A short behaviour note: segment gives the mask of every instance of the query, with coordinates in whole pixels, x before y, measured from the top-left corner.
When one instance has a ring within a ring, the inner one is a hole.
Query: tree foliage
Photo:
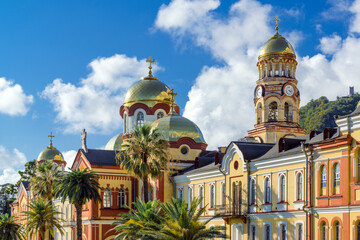
[[[21,225],[15,222],[15,218],[6,213],[7,214],[0,214],[0,240],[11,240],[24,239],[23,233],[22,232]]]
[[[309,101],[305,106],[300,108],[299,113],[299,122],[300,126],[306,129],[308,133],[314,130],[322,131],[326,127],[336,127],[334,116],[338,115],[341,116],[346,115],[352,113],[355,109],[360,99],[359,93],[347,98],[339,98],[335,101],[329,101],[324,95],[318,99]]]
[[[19,183],[22,181],[30,181],[31,177],[33,177],[35,175],[36,161],[37,160],[33,160],[28,162],[25,164],[25,168],[22,172],[20,169],[18,172],[20,176],[20,180],[17,182],[17,186],[19,186]]]

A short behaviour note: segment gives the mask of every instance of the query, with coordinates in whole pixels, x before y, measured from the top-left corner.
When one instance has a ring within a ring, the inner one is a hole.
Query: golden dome
[[[154,78],[145,78],[133,84],[127,92],[125,96],[124,105],[131,105],[132,103],[143,102],[150,107],[152,107],[156,104],[161,102],[165,102],[169,103],[171,96],[167,93],[169,93],[170,89],[167,85]]]
[[[259,58],[267,55],[274,54],[291,54],[295,56],[295,52],[291,44],[283,37],[279,34],[278,33],[274,35],[273,35],[261,49]]]
[[[37,161],[51,161],[55,160],[60,161],[64,161],[63,155],[62,155],[60,151],[53,147],[48,147],[40,153],[37,159]]]
[[[175,142],[184,137],[188,137],[192,139],[197,143],[206,143],[203,136],[201,131],[197,125],[188,119],[179,115],[173,112],[164,117],[153,122],[152,125],[153,128],[158,128],[163,135],[166,140],[171,142]]]
[[[121,132],[120,134],[116,135],[109,140],[105,147],[105,150],[120,150],[120,146],[122,145],[123,141],[122,137],[123,135]]]

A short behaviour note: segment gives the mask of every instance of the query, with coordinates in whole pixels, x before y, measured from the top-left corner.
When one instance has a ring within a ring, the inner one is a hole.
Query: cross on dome
[[[169,93],[169,94],[171,97],[170,101],[171,103],[170,108],[171,106],[171,110],[169,111],[173,112],[174,111],[175,97],[175,96],[178,94],[174,92],[174,89],[171,89]]]
[[[54,148],[53,145],[53,138],[55,137],[52,133],[52,131],[50,135],[47,136],[50,138],[50,147],[48,148],[53,149]]]
[[[155,59],[153,59],[150,55],[148,59],[146,59],[146,62],[150,63],[149,64],[149,68],[148,66],[149,70],[149,77],[153,77],[152,72],[152,68],[151,64],[154,63],[155,63]]]
[[[276,21],[276,28],[275,28],[276,30],[276,34],[278,34],[279,27],[278,26],[278,22],[280,22],[280,19],[278,17],[277,15],[276,18],[273,20]]]

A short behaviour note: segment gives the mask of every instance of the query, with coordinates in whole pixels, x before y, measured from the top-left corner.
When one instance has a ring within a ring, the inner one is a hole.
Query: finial
[[[81,135],[82,145],[82,149],[83,149],[86,154],[87,152],[87,146],[86,142],[87,134],[85,129],[83,129]]]
[[[170,97],[171,95],[170,104],[171,102],[170,107],[171,107],[170,112],[174,112],[175,97],[175,96],[178,94],[174,92],[174,89],[171,89],[169,93]]]
[[[153,77],[152,72],[152,68],[151,64],[154,63],[155,63],[155,59],[153,59],[150,55],[148,59],[146,59],[146,62],[150,63],[149,64],[149,68],[148,66],[149,70],[149,74],[148,77]]]
[[[54,149],[53,144],[53,139],[51,139],[55,137],[52,133],[52,131],[50,135],[47,136],[50,138],[50,144],[49,148],[52,149]]]
[[[278,34],[279,26],[278,28],[278,23],[280,20],[277,15],[276,18],[273,20],[276,21],[276,29],[275,27],[276,31],[276,34]]]

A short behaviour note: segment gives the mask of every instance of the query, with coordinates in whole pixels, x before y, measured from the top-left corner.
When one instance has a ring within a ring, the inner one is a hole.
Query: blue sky
[[[27,161],[34,159],[50,143],[47,136],[51,131],[55,134],[54,145],[66,155],[70,163],[75,151],[81,146],[80,133],[82,128],[88,128],[88,148],[102,148],[114,134],[121,132],[121,120],[118,111],[127,88],[147,72],[144,59],[151,55],[157,60],[155,75],[178,93],[177,102],[185,116],[197,123],[202,130],[211,148],[228,144],[230,140],[242,138],[253,125],[252,94],[256,84],[256,60],[259,49],[274,32],[274,18],[277,14],[281,20],[280,31],[295,47],[299,64],[297,77],[304,105],[309,100],[323,95],[333,99],[339,95],[347,95],[348,85],[354,85],[357,91],[360,87],[358,82],[360,58],[353,54],[360,50],[360,24],[357,20],[360,15],[360,1],[263,1],[247,0],[233,1],[205,0],[139,1],[4,1],[0,2],[0,100],[0,183],[7,181],[16,182],[16,172]]]

